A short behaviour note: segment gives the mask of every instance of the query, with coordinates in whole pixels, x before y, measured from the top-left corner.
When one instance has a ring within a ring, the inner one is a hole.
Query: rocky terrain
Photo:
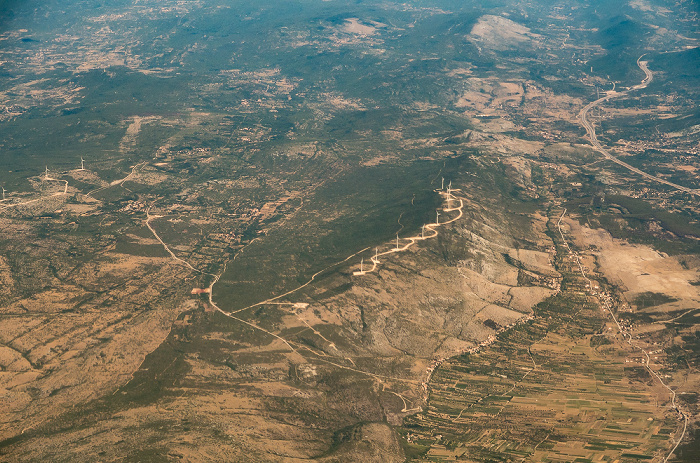
[[[697,2],[656,0],[587,5],[569,1],[488,5],[468,2],[281,2],[148,1],[86,5],[81,2],[10,2],[0,6],[0,122],[0,185],[0,453],[6,461],[412,461],[466,459],[473,461],[693,461],[697,453],[697,319],[700,224],[698,162],[698,45]]]

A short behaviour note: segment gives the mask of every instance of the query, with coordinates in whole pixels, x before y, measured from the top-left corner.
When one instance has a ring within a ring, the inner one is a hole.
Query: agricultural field
[[[700,302],[699,115],[700,28],[697,1],[637,0],[589,4],[567,0],[472,2],[457,0],[362,1],[106,0],[0,2],[0,459],[10,461],[489,461],[696,461],[698,453],[698,306]]]
[[[557,243],[557,268],[563,274],[562,291],[536,307],[533,320],[523,323],[500,335],[495,342],[473,353],[446,360],[433,374],[427,411],[406,419],[402,431],[411,452],[423,452],[427,460],[507,461],[523,458],[533,461],[655,461],[666,456],[673,439],[678,438],[683,420],[668,411],[673,405],[668,390],[647,370],[643,353],[628,341],[606,311],[605,292],[597,282],[593,286],[581,274],[577,260],[560,239]],[[655,343],[657,350],[652,357],[654,366],[663,365],[664,351]],[[557,222],[560,215],[550,217],[550,226]]]

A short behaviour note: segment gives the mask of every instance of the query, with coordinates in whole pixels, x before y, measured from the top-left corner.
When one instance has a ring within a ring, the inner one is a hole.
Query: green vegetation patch
[[[643,309],[677,301],[678,300],[674,298],[662,293],[651,292],[647,291],[636,296],[632,302],[636,305],[638,309]]]

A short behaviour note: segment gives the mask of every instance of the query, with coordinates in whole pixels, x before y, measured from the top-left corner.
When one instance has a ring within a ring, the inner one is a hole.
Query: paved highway
[[[620,92],[610,91],[604,96],[590,103],[583,108],[579,114],[579,119],[586,130],[593,146],[598,151],[611,161],[629,170],[646,178],[669,186],[677,190],[685,192],[696,196],[700,196],[700,190],[682,186],[643,171],[619,159],[613,155],[603,147],[597,138],[595,128],[587,118],[589,111],[602,103],[609,100],[627,95],[629,92],[645,88],[653,81],[653,75],[647,66],[647,62],[641,60],[642,56],[637,60],[637,64],[645,74],[644,80],[639,84],[624,91]]]

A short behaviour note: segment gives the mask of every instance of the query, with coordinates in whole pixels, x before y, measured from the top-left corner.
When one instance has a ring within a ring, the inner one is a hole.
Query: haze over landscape
[[[699,462],[700,343],[700,3],[696,0],[569,1],[341,0],[103,0],[0,0],[0,457],[3,461],[478,462]]]

